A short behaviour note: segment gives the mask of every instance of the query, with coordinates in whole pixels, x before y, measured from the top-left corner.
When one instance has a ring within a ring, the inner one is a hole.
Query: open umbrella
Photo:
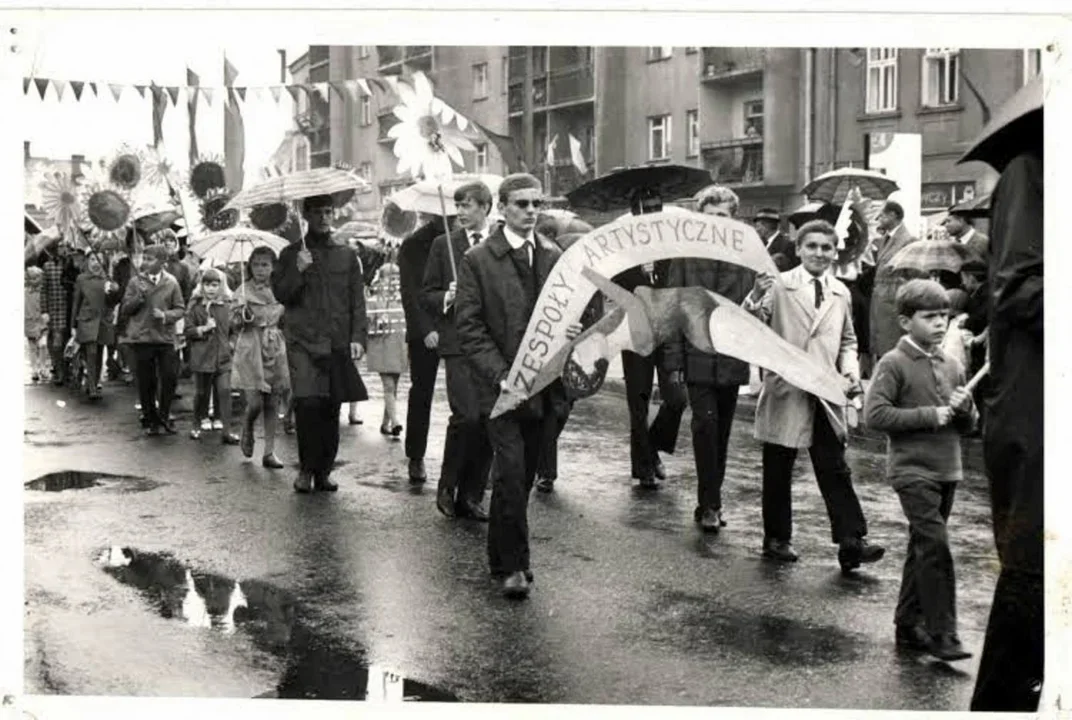
[[[275,234],[247,227],[235,227],[204,235],[190,245],[189,250],[204,262],[208,261],[227,266],[233,263],[241,263],[241,283],[244,291],[244,266],[255,248],[268,247],[278,255],[289,244],[287,240]]]
[[[490,174],[455,174],[443,180],[427,179],[421,180],[392,194],[388,199],[403,211],[442,215],[445,211],[448,216],[458,214],[453,200],[454,192],[463,185],[475,181],[479,181],[487,185],[494,199],[497,195],[502,176]],[[442,202],[441,204],[439,189],[442,188]]]
[[[172,208],[157,208],[137,215],[134,219],[135,228],[141,233],[147,236],[165,228],[170,228],[179,220],[184,217],[181,212]]]
[[[369,183],[352,171],[333,167],[324,167],[295,172],[271,178],[236,194],[222,210],[235,210],[276,203],[283,203],[323,195],[331,195],[337,208],[349,202],[357,191],[369,191],[371,187]]]
[[[639,189],[649,189],[666,201],[690,196],[712,183],[710,172],[694,167],[675,165],[658,165],[622,169],[592,180],[574,189],[566,195],[572,207],[588,209],[601,212],[612,210],[629,210],[632,194]]]
[[[841,206],[854,186],[859,189],[863,197],[875,200],[884,200],[899,187],[895,181],[879,172],[853,168],[842,168],[819,175],[802,189],[802,193],[811,201],[826,202],[836,206]]]
[[[958,214],[970,218],[988,218],[990,214],[991,202],[991,196],[989,193],[979,197],[964,201],[950,208],[948,214]]]
[[[979,161],[987,163],[1000,173],[1010,160],[1022,151],[1026,143],[1042,137],[1043,105],[1044,99],[1043,76],[1039,74],[1026,84],[998,109],[991,121],[986,125],[970,149],[957,162]]]
[[[926,274],[942,271],[958,273],[969,256],[969,252],[961,243],[950,240],[919,240],[908,245],[895,254],[890,261],[890,268],[895,272],[916,271]]]

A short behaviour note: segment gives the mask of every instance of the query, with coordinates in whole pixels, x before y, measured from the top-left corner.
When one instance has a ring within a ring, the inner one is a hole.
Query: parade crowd
[[[26,269],[26,333],[33,378],[100,399],[102,377],[135,383],[140,423],[149,437],[178,433],[171,411],[180,375],[194,378],[192,441],[214,437],[253,458],[256,421],[263,420],[262,465],[282,469],[275,447],[276,428],[296,432],[300,468],[292,486],[299,493],[338,490],[332,476],[344,403],[350,424],[360,423],[356,404],[369,398],[358,363],[381,376],[386,400],[380,432],[404,439],[410,482],[423,484],[433,390],[440,361],[445,365],[449,418],[435,504],[446,517],[488,522],[488,563],[507,597],[525,598],[534,581],[529,548],[528,505],[530,491],[553,492],[557,481],[557,443],[575,401],[558,381],[502,416],[490,418],[542,287],[568,243],[542,227],[543,185],[528,173],[504,177],[496,197],[479,181],[458,188],[451,233],[442,233],[443,218],[430,218],[396,249],[353,246],[332,238],[333,199],[325,195],[301,201],[307,234],[281,251],[255,248],[240,273],[199,263],[167,228],[146,238],[132,233],[126,251],[111,259],[92,249],[49,249]],[[951,661],[970,657],[957,635],[953,560],[946,526],[961,470],[961,437],[978,433],[983,413],[987,460],[1014,474],[1042,458],[1018,450],[1027,433],[1042,431],[1029,403],[1041,398],[1041,272],[1041,161],[1031,157],[1010,167],[996,189],[989,240],[954,213],[945,226],[972,253],[959,274],[909,279],[892,272],[888,260],[914,239],[897,202],[884,203],[865,263],[841,267],[835,226],[816,215],[788,232],[778,211],[764,208],[752,222],[782,273],[776,277],[724,262],[680,257],[631,268],[614,279],[624,289],[703,287],[741,305],[785,339],[846,379],[863,397],[863,422],[889,436],[888,477],[909,522],[908,550],[895,622],[897,646]],[[646,355],[623,355],[632,475],[641,487],[655,491],[667,474],[659,454],[676,453],[679,426],[688,405],[696,480],[695,523],[704,533],[718,533],[729,524],[721,493],[738,399],[755,378],[747,363],[729,356],[702,353],[682,338]],[[851,422],[846,408],[832,408],[771,373],[764,373],[757,403],[753,435],[762,445],[762,555],[771,561],[793,563],[791,479],[798,453],[807,450],[828,514],[839,566],[845,573],[882,559],[886,548],[868,538],[868,524],[845,458]],[[1041,548],[1027,528],[1041,509],[1041,496],[995,496],[995,526],[1003,567],[994,613],[1012,603],[1041,627]],[[1022,626],[991,620],[976,701],[998,705],[1043,675]],[[698,197],[698,212],[735,218],[740,202],[731,189],[714,185]],[[661,212],[662,198],[638,191],[632,213]],[[567,333],[573,339],[603,314],[596,301]],[[398,384],[407,370],[411,380],[405,421],[399,414]],[[945,352],[953,317],[955,341],[966,349],[967,366]],[[969,392],[965,382],[988,360],[990,379]],[[656,381],[661,402],[652,423],[648,413]],[[243,405],[241,417],[232,418],[232,398]]]

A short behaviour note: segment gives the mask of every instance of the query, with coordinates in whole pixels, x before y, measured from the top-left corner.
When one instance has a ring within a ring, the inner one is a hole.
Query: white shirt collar
[[[830,269],[817,278],[807,271],[802,264],[794,268],[791,272],[796,273],[796,278],[801,285],[805,285],[809,287],[813,287],[813,280],[819,279],[824,290],[828,289],[830,285]]]
[[[479,233],[481,242],[488,237],[488,228],[486,224],[484,227],[478,228],[471,228],[465,230],[469,244],[474,245],[474,235]]]
[[[162,276],[162,272],[154,274],[151,274],[148,276],[154,285],[159,283]]]
[[[962,235],[958,238],[959,242],[963,244],[968,242],[973,236],[976,232],[975,227],[969,227],[967,231]]]
[[[921,347],[912,339],[910,335],[907,334],[903,336],[905,341],[929,359],[941,359],[940,348],[935,348],[934,352],[928,352]]]
[[[508,226],[504,225],[502,229],[504,236],[511,248],[515,250],[520,249],[527,244],[534,245],[534,239],[532,235],[526,238],[511,230]]]
[[[767,240],[765,247],[769,248],[780,234],[780,230],[776,230]]]

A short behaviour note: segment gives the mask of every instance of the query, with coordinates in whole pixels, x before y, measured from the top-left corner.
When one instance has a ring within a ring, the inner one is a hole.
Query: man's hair
[[[732,215],[736,215],[740,203],[738,195],[731,189],[724,186],[716,185],[706,190],[700,199],[698,206],[698,211],[702,213],[706,206],[712,204],[716,205],[729,204],[731,205],[730,211]]]
[[[828,221],[820,219],[813,219],[803,224],[799,229],[796,238],[796,244],[799,245],[808,234],[819,233],[836,239],[837,233],[834,227]]]
[[[303,213],[313,210],[325,207],[334,207],[334,202],[331,195],[320,195],[316,196],[308,197],[302,200],[302,209]]]
[[[645,205],[659,206],[660,210],[663,206],[663,201],[658,192],[651,188],[645,187],[641,187],[631,191],[629,195],[629,203],[632,214],[640,214]]]
[[[889,212],[896,216],[899,220],[903,220],[905,215],[903,207],[897,201],[887,201],[883,207],[883,212]]]
[[[542,186],[539,180],[533,175],[526,173],[514,173],[505,177],[499,187],[499,200],[501,204],[507,204],[511,193],[515,191],[530,189],[542,190]]]
[[[168,256],[167,250],[162,246],[164,245],[150,245],[145,247],[143,251],[143,255],[152,259],[166,260]]]
[[[486,208],[490,207],[494,203],[491,192],[487,185],[481,181],[472,181],[464,184],[458,187],[455,192],[453,198],[455,203],[460,203],[467,200],[471,200]]]
[[[897,290],[896,297],[896,304],[898,315],[909,318],[913,317],[918,311],[950,310],[950,299],[944,287],[938,282],[928,279],[914,279],[908,281]]]

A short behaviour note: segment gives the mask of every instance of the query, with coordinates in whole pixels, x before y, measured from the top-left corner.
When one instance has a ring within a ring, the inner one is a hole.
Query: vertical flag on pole
[[[581,143],[579,139],[570,134],[569,139],[571,159],[578,172],[583,175],[587,172],[587,165],[581,149]]]
[[[556,133],[553,137],[547,147],[546,152],[546,165],[549,167],[554,164],[555,150],[557,144],[558,136]]]
[[[164,114],[167,108],[167,96],[163,88],[154,85],[151,86],[152,104],[153,140],[154,147],[159,147],[162,141],[163,132],[162,129],[162,122]]]
[[[243,183],[244,151],[244,124],[240,106],[233,86],[239,72],[224,55],[224,80],[228,95],[228,101],[225,113],[224,141],[225,147],[225,172],[228,188],[235,192],[241,190]]]
[[[198,94],[199,76],[188,67],[187,72],[188,98],[189,153],[190,163],[190,167],[194,166],[199,155],[196,138],[196,117]]]

